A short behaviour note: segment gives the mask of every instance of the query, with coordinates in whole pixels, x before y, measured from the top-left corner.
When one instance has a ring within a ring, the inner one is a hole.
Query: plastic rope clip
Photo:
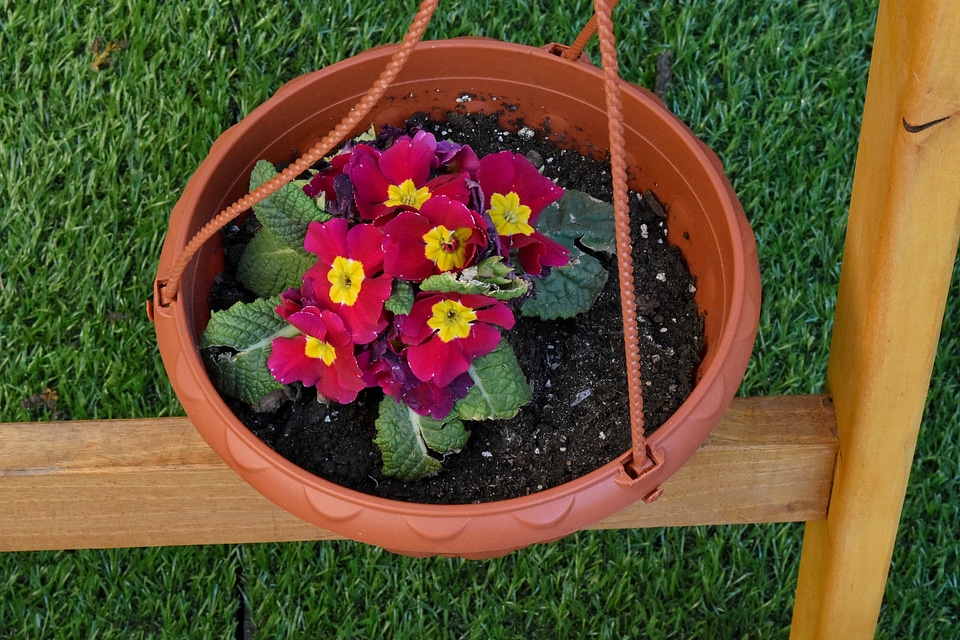
[[[662,448],[646,444],[643,449],[645,455],[639,460],[636,452],[624,464],[615,480],[621,487],[631,487],[635,486],[665,463],[665,452]],[[653,493],[657,495],[650,498],[649,502],[659,497],[659,488]]]

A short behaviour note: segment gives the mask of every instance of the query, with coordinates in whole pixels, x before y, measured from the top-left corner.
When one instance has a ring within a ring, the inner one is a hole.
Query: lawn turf
[[[292,78],[378,44],[399,41],[416,4],[410,2],[308,0],[274,4],[203,0],[186,3],[134,0],[116,2],[0,2],[0,421],[140,417],[183,414],[164,374],[142,302],[149,296],[167,217],[187,179],[218,135]],[[799,523],[749,526],[586,532],[487,562],[403,558],[352,542],[0,554],[0,638],[242,638],[243,617],[256,638],[533,638],[782,638],[788,635],[802,531]],[[823,383],[877,3],[777,0],[624,2],[616,12],[623,76],[653,88],[657,56],[670,50],[674,63],[665,103],[718,153],[756,231],[764,286],[764,305],[755,353],[740,392],[745,395],[818,393]],[[955,277],[877,637],[946,638],[960,636],[957,537],[960,526],[960,382],[960,291]],[[590,11],[588,2],[462,2],[443,1],[426,38],[480,35],[536,45],[572,41]],[[110,42],[124,44],[91,67]]]

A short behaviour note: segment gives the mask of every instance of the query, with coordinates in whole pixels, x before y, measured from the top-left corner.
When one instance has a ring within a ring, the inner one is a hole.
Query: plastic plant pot
[[[704,317],[705,352],[691,396],[645,442],[652,464],[639,475],[630,468],[631,452],[574,481],[525,497],[479,504],[431,505],[393,501],[343,488],[301,469],[266,446],[231,413],[208,378],[196,343],[210,316],[206,300],[214,278],[224,265],[218,240],[208,242],[189,264],[174,302],[154,305],[153,313],[161,355],[172,384],[191,421],[214,450],[253,487],[285,510],[326,530],[402,554],[418,556],[443,555],[483,558],[498,556],[535,543],[554,540],[584,528],[640,499],[655,500],[664,481],[695,453],[728,407],[746,370],[756,333],[760,306],[760,277],[753,233],[716,156],[649,91],[626,84],[622,95],[630,188],[639,192],[650,188],[668,207],[669,240],[681,250],[697,283],[696,301]],[[602,73],[592,65],[565,60],[544,49],[475,38],[420,43],[387,94],[354,133],[385,123],[397,126],[417,110],[438,117],[449,111],[495,113],[507,107],[510,121],[521,117],[532,128],[547,122],[580,152],[608,148]],[[395,48],[377,48],[292,81],[217,140],[191,179],[172,213],[158,271],[164,274],[194,234],[215,214],[245,194],[250,173],[257,159],[287,160],[294,149],[307,150],[336,125],[375,80]]]

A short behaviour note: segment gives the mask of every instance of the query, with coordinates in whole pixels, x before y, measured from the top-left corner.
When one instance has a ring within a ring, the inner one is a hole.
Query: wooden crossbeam
[[[0,424],[0,551],[151,546],[337,539],[336,535],[306,523],[270,503],[236,475],[209,448],[186,418]],[[655,504],[636,504],[596,524],[596,529],[815,520],[826,516],[837,446],[832,403],[824,396],[738,398],[698,453],[664,486],[664,494]]]

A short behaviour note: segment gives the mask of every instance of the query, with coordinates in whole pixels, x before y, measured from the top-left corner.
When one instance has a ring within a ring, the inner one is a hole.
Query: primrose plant
[[[504,333],[514,327],[518,315],[547,319],[571,317],[589,309],[606,282],[607,272],[593,253],[614,251],[612,206],[578,192],[565,191],[543,175],[525,156],[506,151],[478,157],[471,147],[437,139],[430,132],[387,129],[378,137],[369,134],[350,142],[305,179],[292,182],[253,209],[261,226],[240,259],[236,277],[259,298],[213,313],[200,341],[211,376],[221,393],[240,398],[261,411],[274,410],[300,387],[315,387],[320,402],[349,404],[368,388],[382,389],[375,443],[383,453],[384,473],[408,482],[440,471],[439,457],[463,448],[469,435],[465,421],[513,418],[531,398],[530,389]],[[251,190],[273,177],[277,169],[267,161],[259,161],[250,179]]]

